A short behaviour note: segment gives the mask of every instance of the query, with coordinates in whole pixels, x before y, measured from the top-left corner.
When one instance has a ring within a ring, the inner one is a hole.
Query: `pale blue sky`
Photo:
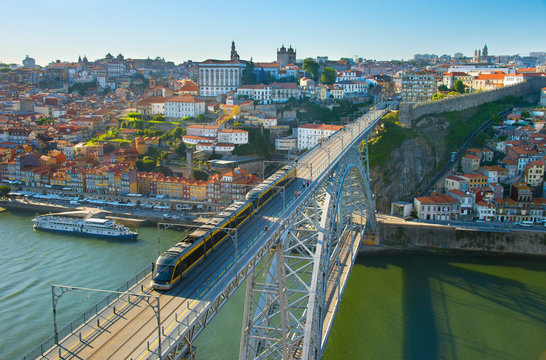
[[[56,59],[72,61],[85,54],[91,60],[102,57],[109,52],[115,55],[121,52],[125,57],[140,58],[160,56],[177,64],[189,59],[200,61],[209,58],[228,59],[231,41],[235,39],[240,58],[258,61],[275,61],[277,47],[291,45],[296,48],[298,58],[326,55],[333,59],[355,56],[381,60],[412,58],[415,53],[453,54],[459,52],[471,57],[475,48],[482,48],[486,42],[491,55],[516,54],[527,55],[531,51],[546,51],[546,0],[458,0],[454,1],[432,0],[415,1],[401,0],[314,1],[302,0],[251,1],[247,0],[222,1],[218,0],[90,0],[86,1],[76,0],[5,0],[0,10],[0,61],[20,63],[27,53],[42,66]]]

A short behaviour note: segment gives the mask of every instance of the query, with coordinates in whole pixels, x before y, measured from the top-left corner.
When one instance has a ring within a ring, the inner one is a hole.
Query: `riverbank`
[[[131,226],[138,226],[155,225],[159,223],[168,223],[186,225],[190,226],[195,224],[195,222],[201,222],[204,220],[199,218],[192,220],[186,220],[176,219],[171,217],[167,218],[162,214],[159,213],[155,214],[149,211],[145,214],[140,214],[133,212],[116,211],[116,209],[110,209],[106,210],[98,208],[81,206],[71,207],[55,204],[24,200],[12,200],[10,201],[0,201],[0,207],[11,210],[26,212],[36,214],[43,214],[68,212],[77,211],[86,211],[93,214],[93,217],[111,219],[123,224]]]

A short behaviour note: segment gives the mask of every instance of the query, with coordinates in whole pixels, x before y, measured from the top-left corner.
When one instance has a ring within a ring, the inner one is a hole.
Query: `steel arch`
[[[240,357],[242,359],[320,359],[350,270],[356,256],[356,250],[364,235],[366,224],[370,228],[375,229],[375,218],[368,173],[360,152],[352,147],[322,180],[314,192],[307,197],[300,211],[294,212],[274,250],[267,255],[261,265],[254,269],[248,279]]]

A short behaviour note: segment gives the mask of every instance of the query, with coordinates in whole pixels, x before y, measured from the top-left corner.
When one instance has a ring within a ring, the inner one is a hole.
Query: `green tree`
[[[462,81],[463,80],[460,79],[456,80],[453,86],[453,90],[461,94],[465,93],[465,89],[466,87]]]
[[[6,197],[9,193],[11,189],[10,188],[9,186],[1,185],[0,186],[0,198]]]
[[[142,119],[142,115],[140,113],[136,112],[132,112],[127,114],[128,117],[136,120],[137,118],[138,120]]]
[[[337,73],[334,69],[330,67],[326,67],[323,71],[321,77],[321,82],[325,84],[332,84],[336,81]]]
[[[203,180],[207,181],[208,179],[208,175],[206,172],[199,170],[195,169],[193,173],[194,177],[194,179],[199,180]]]
[[[205,120],[205,116],[203,114],[199,114],[197,117],[197,121],[202,122]]]
[[[302,69],[307,72],[311,74],[311,77],[315,80],[319,79],[318,78],[318,72],[320,65],[318,62],[311,58],[305,58],[303,62]]]
[[[254,72],[254,64],[252,60],[248,62],[247,61],[245,69],[243,71],[243,76],[242,74],[243,80],[243,84],[257,84],[257,78],[255,73]]]
[[[144,171],[149,172],[153,171],[156,167],[156,161],[152,159],[149,157],[145,157],[144,159],[140,159],[136,160],[136,166],[138,171]]]
[[[185,156],[186,146],[187,145],[183,142],[182,142],[176,146],[175,151],[178,155],[183,156],[181,157]]]
[[[152,120],[155,121],[165,121],[165,115],[159,114],[155,116],[154,116]]]
[[[522,111],[521,113],[521,117],[522,119],[526,119],[530,117],[530,113],[527,111]]]
[[[446,85],[442,84],[443,85],[438,86],[438,91],[445,92],[449,91],[449,89]]]

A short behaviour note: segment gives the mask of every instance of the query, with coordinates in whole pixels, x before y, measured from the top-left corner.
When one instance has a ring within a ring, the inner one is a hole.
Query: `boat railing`
[[[97,324],[97,319],[104,318],[102,314],[112,311],[111,309],[121,297],[127,297],[127,294],[120,294],[112,293],[107,296],[85,311],[78,316],[68,324],[58,330],[58,337],[60,344],[66,336],[72,336],[79,337],[85,327],[94,328]],[[135,289],[141,280],[151,275],[150,267],[148,266],[118,288],[116,292],[122,293],[127,291],[136,292],[141,291]],[[34,359],[44,356],[44,352],[46,352],[55,345],[55,336],[52,335],[22,357],[23,360]],[[139,300],[133,298],[133,303]]]

